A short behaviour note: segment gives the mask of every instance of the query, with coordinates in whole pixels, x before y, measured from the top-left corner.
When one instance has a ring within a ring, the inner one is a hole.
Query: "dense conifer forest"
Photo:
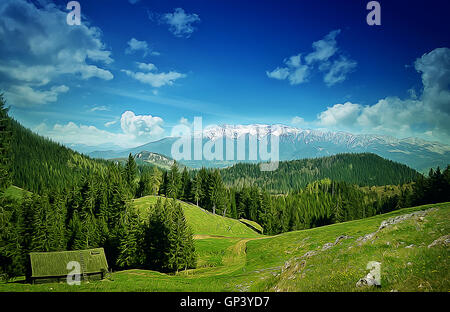
[[[10,129],[12,135],[10,148],[11,152],[12,176],[11,175],[12,183],[17,186],[33,192],[40,192],[47,188],[60,188],[72,185],[81,178],[83,174],[96,173],[100,172],[106,168],[107,162],[100,160],[93,160],[66,147],[42,137],[25,128],[13,119],[9,119]]]
[[[312,159],[304,159],[280,162],[277,170],[273,171],[261,171],[258,164],[239,163],[229,168],[223,169],[221,172],[223,178],[226,183],[233,186],[256,185],[268,191],[276,193],[285,193],[305,187],[309,183],[323,179],[328,178],[334,181],[344,181],[348,183],[364,186],[391,185],[397,185],[406,183],[416,180],[421,174],[405,165],[384,159],[377,155],[368,153],[358,154],[340,154],[331,156]]]

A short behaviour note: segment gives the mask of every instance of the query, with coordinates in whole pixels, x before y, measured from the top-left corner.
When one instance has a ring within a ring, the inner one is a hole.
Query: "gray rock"
[[[332,243],[327,243],[323,245],[322,250],[323,251],[324,251],[334,246],[334,244]]]
[[[305,253],[302,257],[303,258],[308,258],[317,254],[317,251],[309,251]]]
[[[446,247],[450,245],[450,235],[446,235],[439,238],[434,241],[429,245],[428,244],[428,248],[429,248],[436,246],[441,245],[447,246]]]

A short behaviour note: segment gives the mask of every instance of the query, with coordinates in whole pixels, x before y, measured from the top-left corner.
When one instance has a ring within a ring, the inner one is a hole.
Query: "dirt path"
[[[271,236],[266,237],[246,238],[236,238],[240,240],[235,244],[231,246],[227,249],[226,253],[223,258],[223,265],[218,267],[204,268],[194,269],[181,272],[179,273],[185,275],[195,277],[218,275],[228,274],[240,269],[245,266],[246,260],[246,245],[248,241],[270,238]],[[194,238],[197,239],[216,238],[214,239],[234,238],[232,237],[227,237],[208,235],[195,235]]]

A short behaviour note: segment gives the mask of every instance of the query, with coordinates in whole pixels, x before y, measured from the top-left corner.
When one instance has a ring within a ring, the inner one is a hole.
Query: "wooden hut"
[[[69,273],[74,273],[72,268],[67,268],[68,264],[73,261],[80,263],[80,274],[81,280],[96,280],[103,279],[108,270],[108,266],[103,247],[94,249],[56,252],[33,252],[29,254],[29,267],[27,271],[27,281],[33,283],[58,282],[66,282]]]

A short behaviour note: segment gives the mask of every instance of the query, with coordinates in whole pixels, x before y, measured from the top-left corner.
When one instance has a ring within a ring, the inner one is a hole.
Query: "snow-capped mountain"
[[[243,139],[246,144],[246,156],[248,152],[250,138],[256,138],[258,142],[264,137],[276,136],[279,140],[279,160],[289,160],[333,155],[339,153],[357,153],[366,152],[373,153],[385,158],[405,164],[422,172],[426,172],[429,168],[446,167],[450,162],[450,146],[435,142],[430,142],[416,138],[398,139],[390,136],[363,134],[353,134],[346,132],[337,132],[296,128],[283,125],[251,124],[253,125],[225,125],[205,128],[202,132],[203,142],[231,139],[235,142],[239,139]],[[154,152],[171,157],[171,147],[179,138],[169,137],[164,139],[146,144],[132,149],[119,151],[95,152],[89,154],[93,157],[108,158],[124,157],[130,152],[134,154],[144,151]],[[226,160],[226,144],[224,144],[223,160],[181,160],[184,164],[193,167],[199,167],[203,166],[216,167],[230,166],[238,160]],[[259,157],[256,161],[260,161]]]
[[[255,136],[259,139],[265,136],[270,135],[281,137],[291,137],[293,140],[302,141],[306,144],[318,142],[332,142],[336,144],[344,144],[350,148],[364,147],[376,144],[385,144],[394,147],[402,143],[420,146],[434,152],[442,154],[446,152],[450,152],[450,146],[441,144],[436,142],[430,142],[417,138],[412,138],[398,139],[391,136],[382,135],[360,134],[353,134],[346,132],[337,132],[305,129],[297,128],[279,124],[272,125],[260,124],[253,124],[251,125],[229,125],[217,126],[203,130],[203,137],[211,140],[215,140],[222,137],[226,137],[231,139],[235,139],[245,135],[250,135]]]

